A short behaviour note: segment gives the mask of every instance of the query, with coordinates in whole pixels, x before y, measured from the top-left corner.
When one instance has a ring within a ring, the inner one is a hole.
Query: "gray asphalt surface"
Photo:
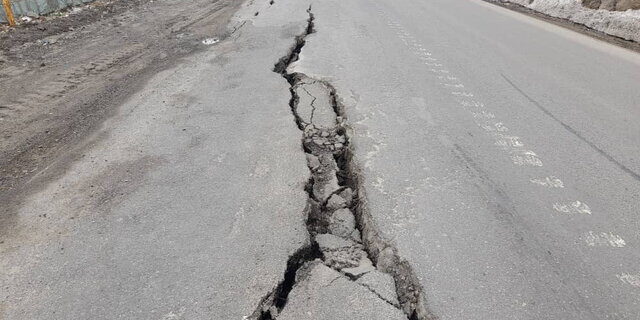
[[[316,79],[326,79],[335,86],[353,128],[352,139],[364,176],[368,205],[383,234],[396,243],[402,256],[408,259],[422,280],[430,310],[440,319],[638,319],[640,315],[640,227],[638,216],[640,205],[640,150],[638,146],[640,110],[640,55],[481,1],[465,0],[395,1],[318,1],[313,4],[316,33],[310,36],[294,69]]]
[[[637,142],[640,132],[640,55],[478,0],[323,0],[313,2],[314,30],[289,70],[331,83],[346,114],[356,159],[362,171],[365,193],[360,195],[381,234],[394,244],[421,280],[428,309],[439,319],[638,319],[640,315],[640,149]],[[309,243],[304,214],[307,197],[304,187],[310,175],[289,106],[290,86],[272,67],[307,29],[307,0],[247,1],[229,27],[232,36],[156,75],[76,150],[78,157],[61,176],[35,189],[13,213],[13,222],[0,242],[0,319],[246,319],[283,278],[289,256]],[[282,316],[299,319],[331,315],[345,320],[377,314],[379,298],[339,277],[329,268],[317,267],[294,286]],[[337,301],[333,289],[353,299]],[[337,304],[335,310],[308,297]],[[395,308],[392,316],[403,317]]]
[[[309,174],[300,144],[300,134],[288,107],[289,84],[271,69],[306,28],[308,2],[270,5],[266,0],[241,9],[229,27],[236,30],[228,39],[176,63],[175,67],[157,74],[87,141],[79,157],[60,178],[42,186],[17,209],[14,223],[0,241],[0,319],[242,319],[252,314],[262,299],[274,290],[283,277],[289,256],[309,242],[303,213],[307,201],[304,187]]]

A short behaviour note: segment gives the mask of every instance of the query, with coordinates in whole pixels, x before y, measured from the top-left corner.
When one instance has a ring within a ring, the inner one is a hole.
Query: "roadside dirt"
[[[171,1],[167,0],[115,0],[108,2],[96,2],[68,11],[73,13],[66,17],[47,18],[43,21],[0,31],[0,202],[5,209],[25,193],[26,185],[33,176],[44,171],[55,171],[51,163],[70,162],[69,157],[82,156],[77,152],[71,153],[103,120],[114,112],[119,104],[143,85],[150,76],[177,63],[184,56],[207,47],[202,41],[208,38],[226,38],[230,17],[243,1],[215,0]],[[57,175],[56,171],[38,175]],[[4,216],[4,211],[0,217],[0,227]]]

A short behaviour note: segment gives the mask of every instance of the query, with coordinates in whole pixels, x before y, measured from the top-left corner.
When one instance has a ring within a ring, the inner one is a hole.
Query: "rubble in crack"
[[[351,169],[349,144],[345,121],[340,115],[336,93],[332,86],[325,82],[289,70],[290,65],[297,60],[306,41],[306,36],[314,32],[314,18],[310,6],[308,25],[304,34],[296,37],[295,45],[287,56],[282,57],[275,65],[274,71],[282,75],[290,85],[291,100],[289,104],[298,128],[302,131],[302,142],[311,176],[306,187],[308,198],[306,213],[311,245],[307,254],[291,257],[283,280],[278,287],[261,301],[251,318],[261,320],[285,319],[386,320],[428,319],[416,310],[420,295],[416,280],[406,263],[399,263],[400,269],[393,268],[394,262],[402,262],[392,248],[381,240],[372,252],[367,249],[377,237],[371,235],[372,225],[359,226],[363,205],[359,203],[357,179]],[[367,241],[363,241],[361,228],[368,231]],[[381,268],[376,267],[375,259],[379,260]],[[354,214],[358,208],[359,218]]]
[[[314,154],[330,153],[340,153],[344,148],[346,141],[345,137],[337,132],[334,128],[326,129],[328,128],[317,128],[311,123],[305,129],[304,146]]]
[[[336,98],[333,89],[327,84],[300,74],[283,74],[291,84],[291,107],[298,125],[302,132],[302,142],[311,176],[306,188],[308,194],[307,215],[307,226],[311,239],[312,252],[292,261],[289,275],[295,274],[295,280],[285,280],[279,289],[267,298],[258,309],[262,313],[258,320],[289,319],[407,320],[407,316],[403,309],[396,293],[395,280],[391,275],[378,270],[365,248],[354,211],[358,204],[358,196],[352,185],[353,181],[344,167],[335,159],[345,159],[349,143],[342,117],[337,116]]]
[[[400,307],[393,277],[378,270],[363,245],[354,210],[358,203],[357,195],[349,184],[352,180],[335,159],[346,159],[348,140],[342,118],[336,115],[335,94],[329,85],[318,80],[314,80],[300,74],[294,74],[289,77],[292,81],[292,110],[303,133],[302,140],[311,176],[307,189],[309,196],[307,210],[307,225],[313,242],[320,252],[322,258],[307,262],[298,270],[295,282],[286,305],[276,318],[281,319],[408,319]]]

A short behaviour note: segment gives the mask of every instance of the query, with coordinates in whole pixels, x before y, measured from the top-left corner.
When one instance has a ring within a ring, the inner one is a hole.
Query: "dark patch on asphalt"
[[[221,39],[228,36],[227,23],[241,3],[228,0],[211,1],[199,0],[187,3],[157,2],[142,0],[128,1],[118,0],[100,10],[85,10],[81,13],[49,20],[37,25],[23,26],[11,31],[0,34],[0,58],[6,57],[0,65],[0,98],[4,108],[0,109],[2,124],[0,128],[0,189],[0,234],[8,235],[16,210],[27,197],[43,188],[66,171],[75,160],[83,157],[83,150],[97,143],[102,138],[94,133],[106,119],[115,114],[119,106],[133,94],[145,86],[146,82],[159,72],[176,66],[186,56],[208,48],[201,43],[202,39],[214,36]],[[40,41],[55,36],[55,43]]]

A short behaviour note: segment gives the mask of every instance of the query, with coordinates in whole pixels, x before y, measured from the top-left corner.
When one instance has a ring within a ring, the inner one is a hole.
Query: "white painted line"
[[[572,213],[585,214],[592,214],[591,210],[588,205],[580,201],[574,201],[569,204],[559,203],[554,203],[553,207],[554,209],[555,210],[559,212],[568,214]]]
[[[640,288],[640,273],[636,274],[620,273],[622,274],[617,274],[616,277],[621,281],[632,286]]]
[[[564,185],[562,181],[558,178],[554,176],[549,176],[547,177],[530,179],[530,182],[539,185],[550,188],[564,188]]]
[[[515,150],[511,156],[513,163],[520,166],[535,166],[542,167],[543,165],[542,161],[538,157],[533,151],[527,150]]]
[[[608,246],[620,248],[627,246],[625,240],[618,235],[611,233],[604,232],[596,233],[590,230],[589,233],[585,235],[584,239],[588,246],[594,247],[599,246]]]

